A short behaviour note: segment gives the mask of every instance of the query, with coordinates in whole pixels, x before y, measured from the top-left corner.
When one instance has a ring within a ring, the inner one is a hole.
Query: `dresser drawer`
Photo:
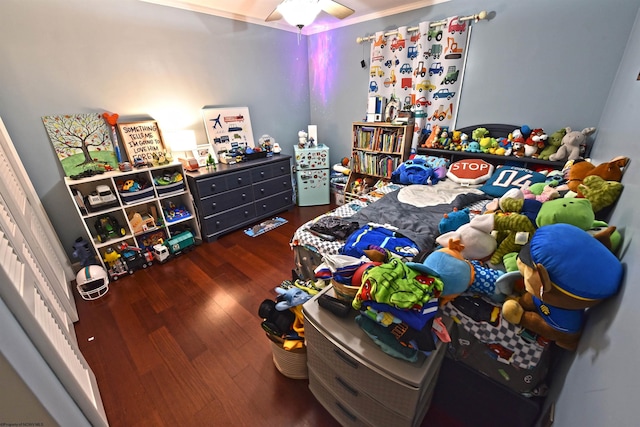
[[[347,404],[336,397],[326,388],[321,383],[311,376],[311,372],[309,372],[309,389],[315,397],[330,414],[344,427],[371,427],[370,423],[366,422],[354,409],[349,407]],[[389,427],[395,425],[390,423]]]
[[[446,346],[439,343],[436,350],[423,362],[422,367],[416,366],[422,376],[420,384],[415,385],[400,381],[383,370],[371,364],[362,361],[384,358],[389,361],[388,365],[398,364],[403,365],[408,364],[412,369],[414,364],[396,359],[383,353],[373,342],[355,323],[354,319],[344,319],[353,323],[354,338],[364,341],[366,346],[361,352],[360,357],[356,356],[349,350],[336,342],[330,340],[309,320],[305,318],[305,338],[308,350],[308,364],[310,368],[314,368],[321,362],[331,366],[334,372],[358,390],[365,390],[369,396],[400,414],[412,414],[416,412],[419,406],[425,399],[427,388],[431,382],[436,381],[438,372],[445,352]]]
[[[266,215],[270,213],[280,211],[292,205],[292,191],[287,191],[262,199],[255,201],[255,208],[257,216]]]
[[[254,184],[253,189],[254,198],[256,201],[265,197],[268,197],[273,195],[279,193],[286,191],[292,192],[291,175],[284,175],[282,176],[262,181]]]
[[[203,226],[204,235],[207,237],[224,231],[251,220],[256,217],[255,209],[253,204],[247,204],[234,209],[229,210],[217,215],[214,215],[204,219]]]
[[[251,170],[245,170],[212,177],[200,180],[197,183],[197,189],[199,198],[201,199],[205,197],[251,184]]]
[[[412,413],[398,413],[385,406],[388,402],[378,402],[372,398],[363,390],[352,384],[337,373],[328,365],[320,361],[309,367],[309,379],[310,383],[315,381],[328,391],[340,402],[348,407],[358,419],[362,419],[369,425],[403,427],[411,427],[413,423],[413,419],[405,418]]]
[[[397,382],[372,370],[353,357],[346,351],[335,346],[328,341],[313,328],[307,328],[305,323],[305,336],[307,344],[308,365],[310,370],[317,370],[321,362],[333,367],[335,374],[341,378],[352,387],[358,390],[367,390],[368,395],[378,402],[384,402],[388,406],[395,409],[400,414],[413,413],[420,399],[419,390]]]
[[[203,216],[209,216],[216,213],[220,213],[232,208],[250,203],[253,201],[253,191],[251,185],[243,187],[204,198],[200,202]]]
[[[288,159],[272,164],[267,164],[256,167],[252,169],[251,174],[252,179],[254,183],[270,178],[284,175],[289,174],[290,170],[290,163]]]

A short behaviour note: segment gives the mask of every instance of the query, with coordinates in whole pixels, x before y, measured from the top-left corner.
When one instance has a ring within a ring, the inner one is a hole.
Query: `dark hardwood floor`
[[[193,250],[174,259],[112,282],[108,294],[94,302],[76,298],[80,320],[74,325],[81,350],[96,376],[105,409],[111,426],[276,426],[335,426],[339,425],[317,402],[309,390],[307,381],[287,379],[274,368],[270,345],[260,325],[258,306],[265,298],[275,298],[274,288],[290,277],[294,258],[288,242],[298,226],[328,210],[328,206],[297,207],[280,215],[289,222],[259,237],[250,238],[239,230],[210,243],[204,243]]]
[[[109,293],[97,300],[89,302],[76,297],[80,320],[74,325],[81,350],[95,374],[110,425],[115,427],[168,426],[339,426],[308,390],[308,381],[287,379],[273,365],[270,343],[260,326],[261,320],[256,312],[261,301],[275,298],[274,288],[290,277],[294,258],[288,243],[295,230],[305,222],[328,210],[328,206],[312,207],[297,207],[281,214],[288,223],[256,238],[247,237],[241,229],[210,243],[204,243],[193,250],[163,264],[158,264],[111,283]]]

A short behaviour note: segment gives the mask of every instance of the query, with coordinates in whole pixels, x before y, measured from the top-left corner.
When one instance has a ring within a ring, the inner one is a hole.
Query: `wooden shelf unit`
[[[354,182],[359,179],[369,179],[376,182],[380,180],[389,181],[392,173],[400,164],[407,160],[410,154],[414,128],[414,122],[412,118],[407,124],[394,124],[383,122],[353,122],[352,127],[352,142],[351,171],[345,189],[345,195],[350,199],[358,196],[353,191]]]

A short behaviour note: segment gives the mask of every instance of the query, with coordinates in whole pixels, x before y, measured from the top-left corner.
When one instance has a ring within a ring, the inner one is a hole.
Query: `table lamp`
[[[163,137],[166,143],[170,146],[172,153],[174,153],[174,157],[178,157],[178,159],[182,164],[185,170],[190,171],[196,171],[199,167],[197,159],[193,155],[192,151],[197,148],[197,143],[194,130],[175,130],[173,131],[166,131],[163,133]],[[179,155],[181,151],[184,156],[180,157]]]

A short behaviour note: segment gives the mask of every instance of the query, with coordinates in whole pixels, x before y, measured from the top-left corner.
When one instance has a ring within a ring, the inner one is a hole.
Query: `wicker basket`
[[[288,378],[295,379],[307,379],[308,377],[306,348],[287,350],[283,349],[282,346],[272,341],[271,344],[273,359],[274,364],[278,371]]]
[[[334,293],[336,298],[346,301],[352,301],[360,288],[360,286],[351,286],[342,284],[332,279],[331,278],[331,283],[333,287]]]

